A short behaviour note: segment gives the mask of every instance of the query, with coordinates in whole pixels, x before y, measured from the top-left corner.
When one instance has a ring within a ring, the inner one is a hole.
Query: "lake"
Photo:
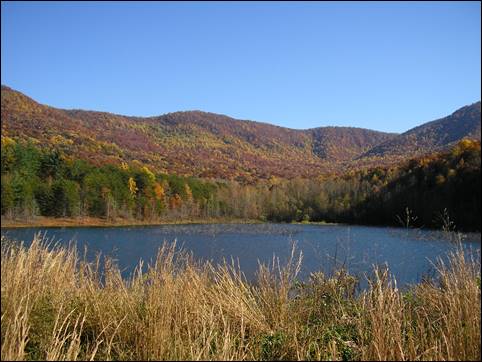
[[[210,260],[217,262],[234,258],[249,279],[253,278],[259,262],[270,263],[274,255],[278,256],[283,264],[288,258],[294,241],[297,251],[303,252],[303,260],[300,278],[305,278],[312,272],[321,270],[329,275],[336,266],[344,265],[353,275],[362,276],[373,269],[373,265],[386,263],[396,277],[399,286],[420,281],[425,275],[433,275],[434,269],[432,263],[439,257],[445,258],[448,252],[455,249],[454,243],[449,240],[452,236],[439,231],[385,227],[374,227],[342,225],[279,224],[199,224],[125,227],[37,228],[2,229],[1,234],[15,240],[23,240],[28,246],[35,233],[40,232],[50,239],[68,245],[70,241],[74,241],[81,252],[87,247],[87,258],[93,260],[97,253],[115,258],[125,277],[129,275],[140,259],[149,262],[154,260],[159,247],[164,241],[171,242],[176,241],[178,246],[191,251],[197,260]],[[463,234],[463,248],[480,258],[480,233]]]

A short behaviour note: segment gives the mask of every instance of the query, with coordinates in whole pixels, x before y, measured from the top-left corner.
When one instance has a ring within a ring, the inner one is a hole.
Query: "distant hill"
[[[2,136],[31,141],[41,146],[60,148],[65,155],[85,159],[95,164],[130,162],[138,161],[157,171],[202,177],[230,179],[251,182],[273,176],[291,178],[298,176],[313,177],[326,173],[339,173],[356,168],[378,165],[394,162],[405,154],[429,151],[437,147],[441,147],[467,136],[480,137],[480,101],[476,112],[469,105],[446,118],[479,120],[479,131],[470,124],[465,127],[451,126],[450,119],[444,127],[428,126],[436,121],[417,127],[423,130],[427,126],[429,131],[415,133],[420,136],[413,138],[403,136],[418,128],[400,135],[350,127],[323,127],[305,130],[296,130],[258,122],[234,119],[223,115],[198,111],[176,112],[154,117],[130,117],[103,112],[58,109],[40,104],[25,95],[6,86],[1,87],[1,99]]]
[[[480,101],[471,105],[463,107],[447,117],[423,124],[384,142],[374,147],[359,158],[375,156],[387,157],[394,156],[413,156],[440,150],[448,147],[465,138],[481,139],[481,102]]]

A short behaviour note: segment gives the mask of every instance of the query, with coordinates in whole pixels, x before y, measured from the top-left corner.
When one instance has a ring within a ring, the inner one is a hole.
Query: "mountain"
[[[430,152],[438,151],[449,147],[464,138],[481,139],[481,102],[480,101],[471,105],[463,107],[453,113],[447,117],[423,124],[384,142],[374,147],[359,158],[368,158],[372,156],[391,157],[401,156],[405,157],[410,156],[414,156]]]
[[[159,171],[204,177],[215,177],[250,181],[271,176],[286,177],[304,176],[308,177],[339,170],[339,164],[350,160],[384,141],[393,138],[394,134],[349,127],[328,127],[305,130],[295,130],[258,122],[234,119],[223,115],[197,111],[171,113],[156,117],[129,117],[102,112],[58,109],[40,104],[19,92],[2,85],[1,98],[2,135],[14,138],[29,139],[41,145],[55,145],[63,150],[65,154],[83,158],[95,163],[117,163],[137,160]]]
[[[304,130],[296,130],[259,122],[235,119],[222,115],[198,111],[175,112],[155,117],[131,117],[102,112],[79,110],[63,110],[40,104],[25,95],[6,86],[1,87],[1,105],[2,135],[21,140],[28,140],[41,146],[59,148],[68,157],[85,159],[95,164],[130,162],[139,162],[147,165],[155,171],[213,178],[233,179],[248,182],[275,177],[292,178],[297,176],[312,177],[327,173],[340,173],[357,168],[376,166],[393,162],[406,155],[442,147],[466,136],[480,137],[480,103],[473,109],[474,105],[461,109],[445,119],[428,123],[400,135],[352,127],[322,127]],[[473,124],[478,117],[478,130]],[[462,128],[459,123],[468,124]],[[417,137],[407,136],[414,133]]]

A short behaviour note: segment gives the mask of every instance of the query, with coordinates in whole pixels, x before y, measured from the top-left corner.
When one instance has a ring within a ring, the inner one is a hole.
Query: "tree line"
[[[27,218],[39,215],[53,217],[74,217],[91,216],[114,220],[118,218],[150,220],[229,218],[282,222],[322,221],[368,224],[436,227],[447,226],[448,221],[460,229],[480,230],[480,142],[466,139],[461,141],[448,152],[413,159],[398,167],[383,167],[349,172],[342,177],[326,175],[315,178],[296,178],[289,180],[274,177],[254,185],[219,179],[204,179],[157,173],[135,160],[128,164],[95,166],[84,160],[69,157],[56,147],[41,147],[37,144],[2,137],[1,168],[1,215],[8,218]]]

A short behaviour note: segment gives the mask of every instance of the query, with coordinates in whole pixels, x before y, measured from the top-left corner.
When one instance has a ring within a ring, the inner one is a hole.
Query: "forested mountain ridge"
[[[1,99],[2,136],[20,140],[28,140],[40,146],[59,149],[65,156],[84,159],[96,165],[139,162],[158,172],[191,176],[237,180],[250,183],[275,176],[283,178],[304,177],[314,177],[329,173],[342,173],[349,170],[389,164],[407,156],[433,150],[432,144],[442,147],[467,136],[480,139],[480,101],[478,109],[459,110],[456,119],[464,118],[466,113],[479,120],[478,134],[475,127],[455,127],[454,133],[449,126],[442,129],[450,131],[448,137],[441,137],[435,132],[436,139],[423,143],[415,143],[412,149],[408,143],[404,143],[404,154],[391,152],[393,143],[402,136],[394,134],[350,127],[322,127],[305,130],[296,130],[253,121],[238,120],[222,115],[198,111],[176,112],[154,117],[130,117],[103,112],[58,109],[40,104],[25,95],[2,85]],[[432,134],[425,132],[428,137]]]
[[[459,109],[447,117],[422,124],[376,146],[360,157],[380,156],[384,157],[405,155],[414,156],[443,149],[449,147],[464,138],[481,139],[481,101],[466,106]]]
[[[330,127],[307,130],[295,130],[258,122],[237,120],[223,115],[197,111],[171,113],[156,117],[128,117],[108,113],[78,110],[63,110],[41,105],[21,93],[2,86],[2,134],[13,138],[30,139],[43,145],[55,145],[68,155],[74,155],[97,164],[129,162],[137,160],[160,172],[238,180],[248,182],[275,176],[286,178],[298,176],[310,177],[341,170],[340,161],[347,161],[395,135],[357,128],[339,127]]]

